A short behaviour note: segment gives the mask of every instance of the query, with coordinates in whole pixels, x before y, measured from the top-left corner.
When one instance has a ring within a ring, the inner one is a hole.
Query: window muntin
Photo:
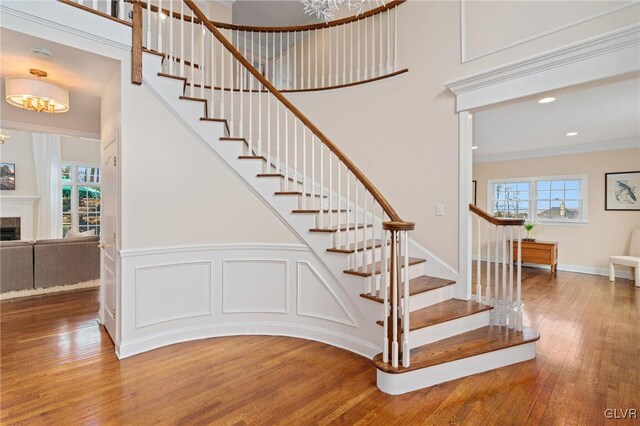
[[[530,207],[530,182],[508,182],[497,182],[492,184],[492,212],[496,217],[509,218],[528,218]]]
[[[63,236],[66,236],[69,229],[82,232],[95,228],[96,235],[100,234],[101,191],[100,184],[100,169],[92,166],[82,165],[64,164],[61,168],[62,192],[62,220]]]
[[[488,189],[491,193],[487,200],[491,203],[490,210],[495,217],[520,218],[532,221],[570,223],[570,222],[583,223],[587,221],[586,203],[587,185],[587,175],[577,176],[557,176],[515,179],[493,180],[489,181]]]

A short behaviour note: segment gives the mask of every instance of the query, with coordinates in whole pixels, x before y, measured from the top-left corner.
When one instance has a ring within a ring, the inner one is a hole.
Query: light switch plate
[[[436,216],[443,216],[444,214],[444,205],[442,204],[436,204]]]

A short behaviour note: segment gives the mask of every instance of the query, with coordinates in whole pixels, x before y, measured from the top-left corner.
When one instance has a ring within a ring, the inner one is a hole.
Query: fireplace
[[[7,218],[0,218],[0,241],[20,240],[21,236],[21,219],[18,217],[9,217]]]

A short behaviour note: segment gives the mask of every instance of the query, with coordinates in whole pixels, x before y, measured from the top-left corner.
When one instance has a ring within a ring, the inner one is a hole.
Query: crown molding
[[[640,56],[637,48],[640,44],[640,24],[629,26],[521,60],[443,84],[457,96],[457,111],[467,110],[539,92],[543,86],[546,90],[568,86],[566,81],[576,85],[576,80],[589,81],[597,80],[608,74],[622,74],[640,70]],[[531,79],[525,84],[520,82],[535,74],[536,79]],[[549,87],[549,81],[553,81],[555,87]]]
[[[500,153],[478,154],[474,152],[474,156],[473,161],[475,164],[515,160],[568,155],[584,153],[636,148],[640,148],[640,139],[635,138],[629,139],[622,139],[610,141],[601,141],[593,143],[567,146],[557,146],[535,149]]]

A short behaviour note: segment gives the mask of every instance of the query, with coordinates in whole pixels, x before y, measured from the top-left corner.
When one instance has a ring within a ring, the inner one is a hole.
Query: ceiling
[[[606,149],[616,147],[640,146],[640,78],[636,77],[603,85],[591,85],[584,88],[578,87],[571,90],[554,93],[474,113],[473,124],[474,145],[478,147],[474,152],[474,162],[481,162],[555,155]],[[555,102],[544,104],[536,102],[543,97],[557,97]],[[570,132],[579,132],[576,136],[565,136]]]
[[[2,104],[2,127],[16,127],[13,123],[18,123],[26,130],[41,127],[52,127],[68,131],[67,133],[78,135],[100,135],[100,100],[102,93],[117,68],[117,61],[87,52],[3,28],[0,28],[0,68]],[[4,100],[4,77],[16,75],[28,75],[30,68],[37,68],[46,71],[49,79],[65,86],[69,89],[70,103],[70,111],[62,114],[48,114],[25,111],[8,105]],[[45,48],[53,53],[53,57],[47,58],[33,54],[30,49],[35,46]],[[11,122],[12,126],[6,124]]]
[[[320,22],[317,18],[305,15],[303,5],[300,1],[294,0],[239,0],[234,2],[233,7],[233,23],[240,25],[271,26],[293,26]]]

